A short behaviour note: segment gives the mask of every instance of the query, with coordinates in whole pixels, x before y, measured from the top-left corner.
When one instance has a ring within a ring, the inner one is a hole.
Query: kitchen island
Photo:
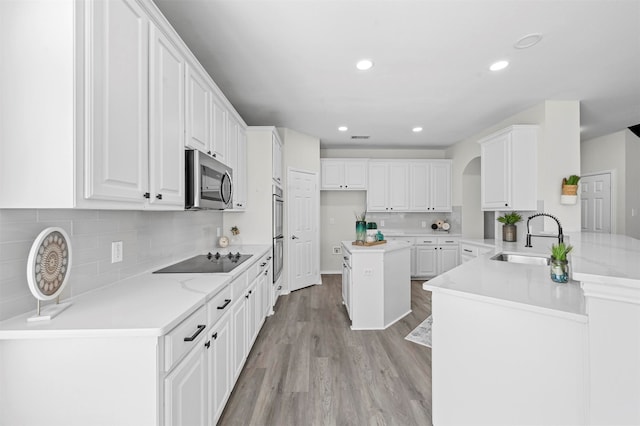
[[[349,241],[342,241],[342,250],[344,255],[343,270],[343,301],[352,322],[351,326],[352,330],[375,329],[385,329],[403,317],[411,312],[411,280],[410,276],[411,244],[401,241],[393,241],[383,244],[371,246],[358,246]]]
[[[508,263],[491,259],[497,252],[506,252],[548,256],[550,240],[536,239],[532,248],[524,248],[524,243],[498,243],[495,251],[482,255],[424,284],[423,289],[432,291],[433,333],[432,365],[433,393],[433,423],[438,425],[459,424],[640,424],[640,414],[640,322],[640,241],[619,235],[575,233],[568,236],[574,249],[570,257],[573,278],[568,284],[556,284],[549,279],[549,266]]]

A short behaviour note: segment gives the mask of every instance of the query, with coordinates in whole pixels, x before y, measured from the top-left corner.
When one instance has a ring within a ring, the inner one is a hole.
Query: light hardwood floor
[[[279,299],[273,316],[268,317],[253,347],[218,425],[296,425],[431,425],[431,349],[408,341],[403,338],[431,313],[430,293],[421,289],[422,281],[412,281],[412,313],[384,331],[352,331],[341,298],[341,275],[323,275],[323,284],[296,291]]]

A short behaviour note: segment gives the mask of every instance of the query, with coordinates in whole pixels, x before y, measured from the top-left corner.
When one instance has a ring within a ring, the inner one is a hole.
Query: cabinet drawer
[[[438,240],[436,237],[417,237],[416,240],[416,245],[424,245],[437,244]]]
[[[401,241],[406,242],[412,245],[416,244],[416,240],[415,237],[406,237],[396,236],[393,236],[389,237],[384,238],[388,241]]]
[[[437,242],[440,245],[448,245],[457,244],[459,243],[459,239],[454,237],[438,237]]]
[[[202,306],[195,312],[186,319],[167,334],[164,339],[165,347],[165,371],[169,371],[180,359],[206,336],[207,318],[206,307]]]
[[[272,254],[268,253],[263,256],[253,265],[251,270],[253,271],[252,279],[260,275],[261,274],[270,267],[271,263],[271,255]]]
[[[248,275],[252,272],[245,272],[235,279],[229,286],[231,292],[230,297],[232,299],[232,303],[240,297],[244,295],[244,293],[247,288],[249,283],[248,280]],[[248,271],[253,271],[252,267]]]
[[[468,256],[477,257],[478,253],[478,247],[464,243],[463,242],[460,246],[460,251],[461,255],[466,256]]]
[[[212,325],[225,313],[230,310],[232,301],[231,292],[231,286],[227,286],[218,294],[208,301],[207,305],[208,325]]]

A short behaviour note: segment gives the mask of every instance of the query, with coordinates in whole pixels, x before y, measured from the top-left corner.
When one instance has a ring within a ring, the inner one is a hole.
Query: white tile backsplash
[[[215,246],[215,229],[222,226],[222,213],[218,211],[167,212],[56,209],[52,210],[16,210],[0,209],[0,320],[8,318],[35,309],[35,300],[29,291],[26,276],[27,258],[32,243],[42,230],[51,226],[60,226],[70,235],[72,252],[72,265],[67,286],[61,298],[70,297],[108,285],[125,278],[156,269],[187,257],[210,250]],[[111,241],[123,241],[123,262],[111,264]]]

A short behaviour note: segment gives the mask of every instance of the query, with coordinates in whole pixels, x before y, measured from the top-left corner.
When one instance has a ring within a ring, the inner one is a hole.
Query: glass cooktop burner
[[[239,265],[251,257],[251,254],[230,253],[226,254],[221,254],[217,251],[214,255],[210,252],[205,255],[198,255],[191,258],[154,272],[155,273],[226,273],[230,272]]]

